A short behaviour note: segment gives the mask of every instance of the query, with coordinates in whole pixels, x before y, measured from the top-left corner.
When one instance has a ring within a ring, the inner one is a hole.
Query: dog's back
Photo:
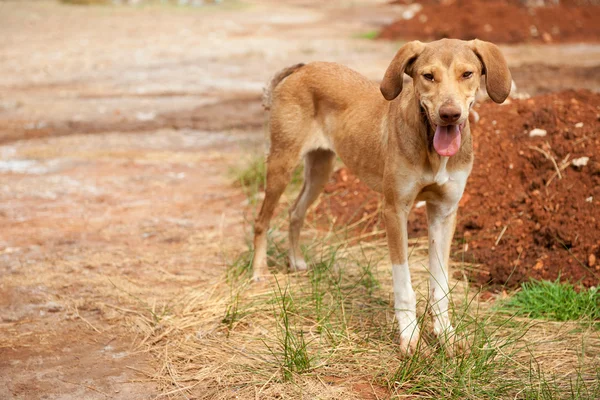
[[[297,64],[279,71],[271,80],[263,92],[263,105],[265,109],[270,110],[273,104],[277,99],[277,92],[283,92],[291,98],[303,97],[308,92],[314,103],[321,102],[335,104],[337,108],[344,108],[357,105],[364,100],[374,101],[382,100],[378,84],[369,80],[354,70],[340,64],[329,62],[314,62],[307,64]]]

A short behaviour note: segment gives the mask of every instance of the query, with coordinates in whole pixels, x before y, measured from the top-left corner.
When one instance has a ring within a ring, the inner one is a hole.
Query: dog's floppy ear
[[[486,75],[486,89],[488,94],[493,101],[497,103],[502,103],[508,97],[511,88],[512,78],[505,59],[500,50],[496,45],[488,42],[475,39],[470,42],[471,47],[482,63],[483,67],[482,74]]]
[[[402,90],[404,73],[411,75],[410,67],[414,61],[424,49],[425,45],[419,41],[411,41],[402,46],[397,53],[387,69],[380,86],[381,93],[382,93],[386,100],[390,101],[396,98]]]

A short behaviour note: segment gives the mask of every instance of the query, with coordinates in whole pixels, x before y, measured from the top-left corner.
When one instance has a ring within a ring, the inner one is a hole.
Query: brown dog
[[[457,208],[473,164],[473,151],[468,116],[480,84],[480,77],[485,74],[487,94],[497,103],[503,102],[510,93],[511,76],[504,57],[495,45],[478,40],[466,41],[444,39],[427,44],[416,41],[407,43],[398,51],[387,70],[380,87],[359,74],[339,64],[320,62],[294,66],[281,72],[275,77],[266,93],[266,107],[271,109],[270,118],[271,147],[267,162],[267,182],[265,198],[255,225],[253,276],[256,281],[267,273],[266,254],[266,235],[273,212],[299,161],[304,158],[305,178],[301,193],[290,211],[290,265],[292,270],[302,270],[308,268],[299,248],[299,235],[307,209],[318,197],[330,176],[336,154],[369,187],[384,194],[385,204],[384,215],[392,267],[396,314],[401,334],[400,343],[403,350],[411,354],[416,348],[419,335],[416,314],[416,298],[411,282],[407,259],[407,216],[415,200],[426,200],[429,231],[430,298],[435,333],[443,343],[455,340],[448,312],[448,266],[451,241],[454,233]],[[412,77],[412,83],[403,88],[403,74]]]

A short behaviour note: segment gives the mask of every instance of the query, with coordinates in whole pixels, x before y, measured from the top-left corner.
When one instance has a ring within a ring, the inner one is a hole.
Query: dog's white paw
[[[267,272],[259,272],[262,270],[254,271],[251,281],[256,284],[262,285],[267,283],[274,278],[273,277],[267,270]]]
[[[413,332],[413,334],[409,336],[401,335],[400,338],[400,351],[401,355],[409,357],[415,354],[417,351],[419,340],[420,335],[418,330]]]
[[[308,269],[308,267],[306,261],[302,258],[296,257],[292,257],[290,256],[289,260],[290,266],[290,270],[293,272],[304,271]]]
[[[467,338],[462,335],[458,335],[452,328],[444,331],[438,334],[437,336],[444,350],[449,357],[453,357],[457,354],[463,353],[468,351],[470,347]]]

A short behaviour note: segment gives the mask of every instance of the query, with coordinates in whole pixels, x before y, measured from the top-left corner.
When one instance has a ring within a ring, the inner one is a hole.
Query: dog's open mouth
[[[433,141],[433,145],[435,150],[439,155],[449,157],[455,155],[459,151],[461,143],[461,135],[464,124],[458,125],[452,125],[442,126],[438,125],[435,130]]]
[[[425,106],[421,103],[420,110],[426,121],[431,127],[435,129],[433,141],[433,146],[435,150],[439,155],[449,157],[454,155],[459,151],[461,143],[461,137],[462,131],[466,123],[466,121],[459,125],[452,125],[442,126],[433,124],[429,116],[429,114]]]

